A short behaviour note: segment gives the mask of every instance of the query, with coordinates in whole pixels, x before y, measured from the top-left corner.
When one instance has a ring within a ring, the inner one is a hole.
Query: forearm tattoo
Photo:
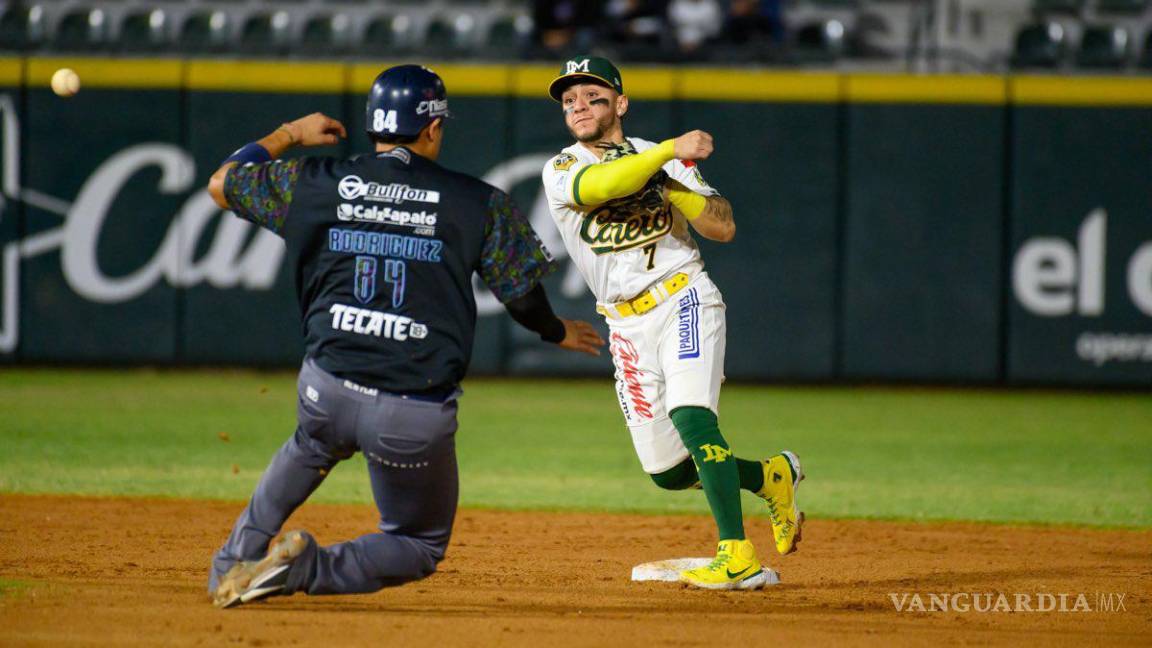
[[[720,223],[729,224],[733,223],[733,211],[730,202],[726,199],[720,196],[710,196],[706,198],[706,206],[700,217],[706,218],[710,218]]]

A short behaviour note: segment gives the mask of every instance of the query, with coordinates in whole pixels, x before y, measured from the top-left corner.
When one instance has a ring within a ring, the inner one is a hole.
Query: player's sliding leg
[[[373,492],[381,517],[380,532],[321,548],[308,532],[291,531],[275,542],[261,560],[241,563],[237,570],[224,577],[215,595],[216,605],[226,607],[301,591],[312,594],[363,593],[424,578],[432,573],[445,554],[457,506],[458,479],[454,437],[457,428],[455,396],[442,403],[406,399],[381,393],[367,393],[310,365],[302,371],[302,382],[313,388],[316,408],[302,400],[302,428],[311,432],[314,446],[338,448],[343,458],[359,448],[367,459]]]
[[[209,594],[214,593],[224,576],[243,561],[257,561],[264,557],[271,541],[280,531],[285,521],[310,495],[322,482],[329,471],[339,460],[331,451],[311,438],[299,426],[293,436],[286,441],[276,454],[263,474],[247,506],[236,521],[228,539],[213,557],[209,580]]]
[[[217,596],[217,606],[229,607],[270,597],[305,592],[311,595],[367,593],[421,579],[432,574],[445,555],[457,506],[458,482],[454,440],[450,437],[412,454],[407,463],[378,461],[384,456],[374,449],[368,449],[368,468],[375,499],[381,515],[380,532],[362,536],[354,540],[321,547],[306,531],[291,531],[273,544],[266,557],[257,563],[242,563],[241,569]]]
[[[217,597],[217,604],[226,607],[274,596],[305,592],[311,595],[365,593],[421,579],[432,574],[445,555],[457,506],[458,480],[454,438],[441,436],[431,443],[399,438],[416,445],[404,445],[403,460],[395,452],[398,439],[383,433],[366,438],[368,466],[374,496],[381,515],[380,532],[362,536],[354,540],[322,547],[305,531],[291,531],[273,545],[266,558],[258,563],[247,563],[236,588]],[[455,431],[454,405],[450,430]]]
[[[450,537],[458,499],[458,479],[454,440],[450,437],[413,457],[420,467],[408,468],[386,465],[369,458],[368,465],[374,497],[381,516],[379,527],[381,532],[362,536],[354,540],[318,549],[303,590],[310,594],[329,594],[370,592],[424,578],[435,572],[437,564],[444,558]]]

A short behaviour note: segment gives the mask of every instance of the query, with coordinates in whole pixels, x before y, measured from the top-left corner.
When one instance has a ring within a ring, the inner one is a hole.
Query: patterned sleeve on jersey
[[[267,163],[231,167],[225,176],[224,193],[228,205],[236,215],[278,234],[282,233],[289,206],[292,202],[294,189],[300,172],[301,159],[277,160]]]
[[[502,303],[521,297],[534,287],[545,276],[555,268],[551,254],[546,249],[529,223],[505,192],[497,190],[492,192],[488,206],[488,219],[480,266],[480,275],[488,287]]]

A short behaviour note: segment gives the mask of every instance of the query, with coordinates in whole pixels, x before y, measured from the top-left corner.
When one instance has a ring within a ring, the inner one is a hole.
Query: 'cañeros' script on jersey
[[[663,191],[666,175],[662,172],[652,177],[641,191],[631,196],[615,200],[593,208],[583,220],[580,231],[581,239],[589,245],[594,253],[601,254],[623,251],[648,244],[672,232],[673,217],[670,207],[664,200]]]

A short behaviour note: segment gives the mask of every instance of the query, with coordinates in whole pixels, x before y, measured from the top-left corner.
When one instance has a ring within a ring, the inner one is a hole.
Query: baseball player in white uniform
[[[731,205],[703,179],[694,161],[708,158],[713,149],[712,136],[698,130],[658,143],[623,135],[622,121],[629,107],[619,72],[610,60],[583,55],[569,60],[549,88],[549,94],[562,105],[565,123],[576,142],[548,161],[541,174],[550,209],[571,258],[597,299],[597,309],[608,322],[619,403],[642,466],[659,487],[672,490],[702,487],[718,527],[719,542],[715,559],[708,565],[681,573],[681,581],[708,589],[759,589],[768,580],[751,542],[745,537],[739,491],[744,487],[766,500],[778,551],[785,555],[797,549],[803,517],[796,505],[795,490],[803,476],[798,458],[788,450],[761,462],[737,458],[720,433],[717,417],[725,349],[725,305],[719,290],[709,277],[688,227],[707,238],[727,243],[735,234]]]

